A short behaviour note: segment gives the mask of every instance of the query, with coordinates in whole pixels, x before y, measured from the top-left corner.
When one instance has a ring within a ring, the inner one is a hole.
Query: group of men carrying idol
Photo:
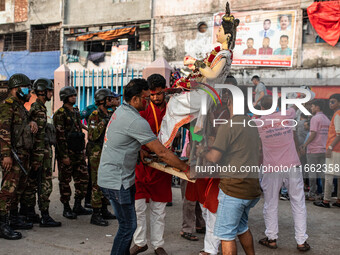
[[[156,153],[162,161],[188,175],[189,166],[161,144],[157,138],[166,109],[165,93],[166,81],[162,75],[154,74],[146,79],[133,79],[125,87],[123,104],[115,110],[120,96],[107,89],[98,89],[95,94],[97,109],[89,116],[88,131],[88,143],[86,147],[80,113],[75,107],[77,92],[73,87],[62,87],[59,96],[64,105],[54,113],[52,127],[47,122],[47,110],[45,104],[53,95],[53,81],[42,78],[35,81],[33,86],[37,99],[28,112],[23,105],[30,100],[31,81],[24,74],[15,74],[9,80],[9,97],[0,106],[0,131],[3,174],[0,195],[0,237],[12,240],[20,239],[22,235],[15,229],[31,229],[34,223],[39,223],[41,227],[58,227],[62,224],[53,220],[49,214],[49,197],[52,191],[51,145],[56,145],[56,157],[58,161],[60,200],[64,206],[63,216],[69,219],[76,219],[78,215],[92,214],[91,223],[95,225],[108,226],[107,219],[117,218],[119,225],[112,249],[111,254],[137,254],[147,250],[147,230],[146,211],[148,202],[150,209],[150,240],[156,254],[161,255],[167,254],[164,248],[165,209],[167,202],[172,202],[171,183],[171,175],[149,167],[143,159],[151,152]],[[244,190],[252,203],[246,206],[246,214],[242,231],[226,234],[225,222],[232,220],[226,217],[225,211],[219,207],[214,231],[212,226],[206,233],[217,235],[222,241],[222,251],[235,250],[235,235],[239,236],[243,249],[254,251],[252,236],[247,225],[249,209],[257,203],[260,192],[258,180],[254,178],[252,183],[244,182]],[[208,161],[215,162],[221,159],[222,152],[231,147],[225,141],[226,134],[231,135],[236,131],[226,128],[218,131],[217,137],[212,148],[220,148],[200,152]],[[87,152],[92,178],[92,203],[93,211],[84,208],[81,203],[86,193],[89,178],[85,158],[85,147]],[[252,153],[239,152],[242,157],[253,155],[259,146],[258,131],[242,129],[243,135],[236,136],[257,139],[252,148],[244,145],[243,149]],[[228,193],[232,187],[239,187],[239,183],[229,183],[225,186],[221,180],[218,202],[228,206],[230,197],[220,192],[227,186]],[[305,240],[308,236],[304,233],[303,240],[298,239],[298,250],[305,251],[311,249]],[[69,203],[71,196],[70,183],[73,177],[75,188],[75,203],[72,211]],[[227,93],[228,112],[233,113],[232,95]],[[271,248],[274,241],[266,237],[260,243]],[[38,193],[38,203],[41,214],[41,218],[35,213],[36,193]],[[251,156],[247,163],[257,164],[259,158]],[[110,202],[116,215],[111,214],[106,207]],[[205,238],[205,247],[214,240]],[[214,241],[214,250],[218,251],[218,243]],[[266,100],[261,100],[261,106],[266,107]],[[199,254],[215,254],[206,250]],[[270,106],[272,98],[265,98]],[[241,180],[251,180],[249,175]],[[248,242],[252,245],[248,247],[243,245]],[[236,144],[247,144],[246,140]],[[141,162],[136,164],[139,154]],[[20,215],[17,209],[20,202]],[[56,133],[55,142],[52,133]]]

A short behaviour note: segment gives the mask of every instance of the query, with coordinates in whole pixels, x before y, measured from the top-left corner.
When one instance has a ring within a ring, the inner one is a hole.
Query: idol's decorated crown
[[[232,15],[231,14],[229,4],[227,1],[226,6],[225,15],[223,16],[222,21],[222,25],[224,29],[224,33],[227,34],[231,34],[231,36],[230,40],[228,44],[230,50],[231,50],[235,47],[236,33],[236,29],[240,22],[239,19],[234,19],[236,18]]]

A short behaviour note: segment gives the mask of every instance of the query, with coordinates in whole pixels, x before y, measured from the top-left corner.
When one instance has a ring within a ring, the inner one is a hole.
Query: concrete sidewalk
[[[109,227],[103,227],[95,226],[90,224],[90,216],[81,216],[76,220],[68,220],[62,216],[62,205],[59,200],[59,191],[57,179],[53,179],[54,191],[52,192],[50,214],[57,220],[62,221],[63,227],[51,229],[45,228],[41,228],[37,225],[31,230],[22,232],[24,239],[16,241],[9,241],[4,239],[0,239],[0,255],[20,255],[24,254],[45,255],[49,254],[58,255],[81,254],[89,254],[93,255],[110,254],[114,236],[117,229],[117,221],[110,221]],[[310,237],[308,241],[312,248],[307,254],[339,254],[340,248],[340,208],[336,208],[326,209],[313,206],[311,202],[307,202],[308,222],[308,234]],[[294,236],[294,228],[290,205],[289,201],[280,201],[279,210],[279,220],[280,232],[278,242],[279,249],[273,250],[269,249],[258,244],[258,240],[264,237],[264,232],[265,228],[262,214],[263,202],[262,198],[257,206],[251,210],[249,219],[250,227],[254,237],[256,253],[261,255],[274,254],[280,254],[284,255],[293,254],[301,254],[301,252],[297,251]],[[165,238],[165,249],[169,254],[178,255],[197,255],[203,247],[204,234],[198,234],[200,239],[197,243],[181,238],[179,234],[182,221],[182,212],[180,188],[173,188],[173,207],[167,207]],[[149,242],[149,250],[141,254],[150,255],[154,253]],[[239,242],[238,244],[239,254],[244,254]]]

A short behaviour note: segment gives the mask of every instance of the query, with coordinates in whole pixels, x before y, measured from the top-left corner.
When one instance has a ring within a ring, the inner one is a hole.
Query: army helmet
[[[30,80],[26,75],[21,73],[16,73],[18,74],[13,74],[9,79],[8,84],[8,88],[11,89],[18,87],[22,87],[27,86],[31,87],[32,85],[31,81]]]
[[[68,97],[73,95],[77,95],[77,92],[75,88],[71,86],[65,86],[67,87],[63,87],[60,91],[59,93],[60,99],[61,101],[65,101]]]
[[[44,78],[40,78],[36,80],[35,80],[33,84],[33,88],[36,93],[41,92],[48,90],[53,90],[53,83],[50,79]]]
[[[112,93],[111,90],[106,88],[102,88],[100,89],[95,92],[94,99],[95,97],[95,102],[96,104],[103,100],[107,97],[114,97],[113,91]]]

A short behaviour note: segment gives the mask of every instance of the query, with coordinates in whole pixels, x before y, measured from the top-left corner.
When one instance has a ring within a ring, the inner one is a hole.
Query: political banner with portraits
[[[235,46],[233,53],[233,65],[246,66],[262,66],[285,67],[291,67],[293,60],[293,50],[296,22],[296,10],[276,10],[274,11],[262,11],[240,12],[233,13],[234,16],[240,20],[240,24],[237,28],[237,34]],[[216,34],[221,23],[224,12],[214,14],[213,45],[217,44],[216,39]]]

